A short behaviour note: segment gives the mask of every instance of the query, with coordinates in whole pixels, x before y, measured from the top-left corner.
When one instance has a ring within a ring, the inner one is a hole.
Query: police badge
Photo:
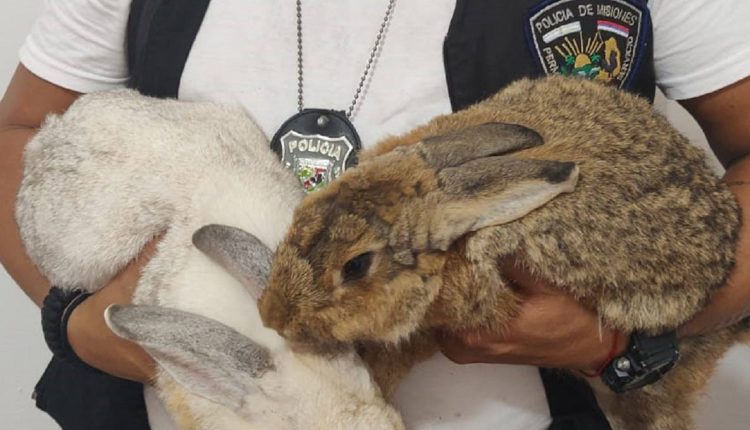
[[[347,169],[356,164],[356,154],[361,148],[361,141],[351,120],[364,89],[374,67],[376,58],[381,49],[383,40],[394,10],[396,0],[389,0],[386,11],[364,71],[347,112],[323,109],[304,109],[304,80],[302,30],[302,7],[301,0],[296,0],[297,34],[297,61],[298,113],[283,123],[271,141],[271,147],[281,158],[282,163],[285,167],[293,170],[307,193],[323,188]]]
[[[284,166],[294,171],[306,192],[311,192],[324,187],[347,169],[356,165],[356,155],[361,146],[360,139],[355,129],[343,112],[321,109],[305,109],[286,121],[276,133],[271,142],[271,148],[279,155]]]

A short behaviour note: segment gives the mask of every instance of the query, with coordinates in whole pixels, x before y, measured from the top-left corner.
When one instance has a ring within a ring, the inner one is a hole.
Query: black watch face
[[[656,337],[633,337],[632,344],[629,352],[613,361],[607,368],[602,376],[602,381],[614,391],[620,393],[649,385],[661,379],[664,374],[674,367],[679,358],[679,353],[674,332],[670,332]]]

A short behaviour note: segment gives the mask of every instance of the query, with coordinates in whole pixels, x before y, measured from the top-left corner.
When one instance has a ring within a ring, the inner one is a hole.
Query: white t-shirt
[[[243,106],[270,138],[282,122],[297,111],[295,2],[271,0],[212,0],[186,65],[179,90],[180,99],[211,100]],[[398,2],[381,53],[353,121],[366,147],[389,135],[403,133],[437,115],[450,112],[441,46],[453,12],[455,0],[411,0]],[[548,428],[550,418],[542,384],[535,368],[523,366],[485,365],[458,366],[439,355],[417,366],[400,386],[396,399],[409,428],[422,429],[508,429],[539,430]],[[749,0],[651,0],[650,5],[654,27],[654,55],[657,84],[672,99],[692,98],[715,91],[750,75],[750,48],[745,29],[750,12]],[[48,0],[45,13],[40,17],[20,53],[22,63],[35,74],[58,85],[83,93],[123,86],[128,77],[124,36],[131,0]],[[328,0],[303,3],[305,95],[306,107],[345,109],[351,102],[385,11],[387,1]],[[154,396],[147,396],[154,430],[164,430],[170,425],[156,421],[157,407]]]
[[[269,136],[296,108],[296,35],[294,2],[266,0],[213,0],[210,5],[205,20],[186,65],[179,95],[185,99],[207,99],[243,105]],[[456,0],[410,0],[398,2],[381,55],[354,122],[367,146],[387,135],[402,132],[438,114],[450,112],[442,59],[442,43]],[[750,13],[750,2],[745,0],[651,0],[650,5],[654,27],[654,55],[657,83],[670,99],[684,99],[706,94],[735,82],[750,74],[750,47],[745,29]],[[46,11],[37,21],[20,54],[22,63],[37,75],[66,88],[86,92],[122,86],[128,78],[125,50],[125,29],[131,0],[47,0]],[[351,101],[385,10],[386,1],[329,0],[303,3],[305,62],[305,106],[345,109]]]

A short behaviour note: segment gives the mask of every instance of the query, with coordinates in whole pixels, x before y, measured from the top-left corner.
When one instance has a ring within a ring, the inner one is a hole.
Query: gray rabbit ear
[[[181,385],[193,393],[239,411],[247,395],[258,392],[258,379],[274,367],[269,351],[231,328],[211,319],[174,309],[152,306],[131,306],[111,305],[105,312],[105,320],[112,331],[119,336],[140,345]]]
[[[428,194],[428,206],[431,210],[429,226],[429,248],[445,250],[459,237],[485,227],[507,223],[515,220],[542,206],[560,194],[573,191],[577,182],[578,169],[574,163],[542,160],[531,160],[505,156],[484,158],[465,163],[460,166],[443,169],[438,174],[439,191]]]
[[[471,160],[498,155],[542,145],[544,140],[536,131],[520,125],[501,123],[486,123],[445,135],[428,138],[416,145],[416,149],[420,152],[429,165],[437,169],[460,165]]]
[[[224,225],[213,224],[202,227],[193,234],[193,242],[196,247],[210,257],[243,283],[254,298],[258,300],[266,286],[270,270],[273,253],[269,248],[253,235],[241,229]]]

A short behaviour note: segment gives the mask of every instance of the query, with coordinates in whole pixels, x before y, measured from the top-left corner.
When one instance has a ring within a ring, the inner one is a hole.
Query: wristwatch
[[[649,336],[639,332],[634,332],[631,336],[629,349],[622,355],[614,359],[605,369],[601,376],[603,382],[614,392],[619,393],[640,388],[660,380],[665,373],[674,367],[680,357],[675,330],[655,336]]]
[[[72,348],[68,340],[67,333],[67,327],[70,316],[75,308],[91,295],[80,290],[62,290],[61,288],[53,286],[44,300],[41,311],[42,329],[46,343],[53,355],[67,362],[90,367],[80,359]]]

